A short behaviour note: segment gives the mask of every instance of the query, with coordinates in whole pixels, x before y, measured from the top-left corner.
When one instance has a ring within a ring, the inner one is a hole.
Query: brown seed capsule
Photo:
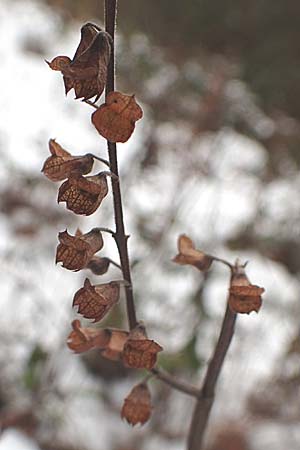
[[[101,353],[102,356],[108,359],[116,361],[121,359],[122,352],[126,341],[128,338],[129,332],[124,330],[109,328],[105,330],[110,333],[110,339],[106,347]]]
[[[127,340],[124,346],[122,358],[125,365],[129,367],[136,368],[142,368],[150,370],[153,368],[156,363],[157,359],[157,353],[163,350],[161,346],[154,341],[147,338],[146,330],[144,326],[138,323],[137,327],[130,332]]]
[[[66,230],[64,232],[60,232],[58,236],[60,242],[57,248],[56,259],[56,263],[62,262],[62,267],[75,271],[83,269],[88,263],[97,251],[98,252],[103,246],[103,241],[101,233],[96,227],[86,234],[71,236]]]
[[[83,315],[84,318],[93,319],[95,323],[101,320],[119,300],[120,285],[116,280],[109,283],[92,286],[88,278],[86,278],[83,288],[79,289],[76,293],[73,300],[73,306],[78,306],[78,312]]]
[[[184,235],[180,235],[178,239],[178,249],[179,253],[173,258],[173,262],[182,265],[192,265],[201,271],[207,271],[210,267],[213,261],[213,258],[199,250],[195,249],[195,246],[193,242],[188,236]]]
[[[106,83],[107,67],[110,59],[111,49],[111,38],[109,34],[99,28],[98,26],[91,23],[87,23],[81,29],[81,39],[78,47],[72,60],[66,56],[59,56],[55,58],[50,62],[47,62],[51,69],[60,71],[63,75],[66,95],[73,87],[77,98],[82,98],[86,100],[96,96],[95,102],[99,98],[103,91]]]
[[[126,95],[116,91],[109,93],[106,99],[106,103],[102,104],[92,115],[92,122],[100,134],[105,138],[111,142],[126,142],[130,137],[134,130],[136,121],[142,118],[143,114],[141,107],[136,103],[134,95],[132,96]]]
[[[88,216],[95,212],[108,192],[108,187],[106,177],[106,173],[103,172],[97,175],[85,177],[77,174],[71,174],[69,178],[60,187],[58,195],[58,202],[66,202],[67,209],[68,209],[79,215],[84,215]]]
[[[106,257],[100,257],[94,256],[89,262],[86,267],[91,270],[91,272],[95,274],[96,275],[102,275],[106,273],[107,273],[110,263],[110,259]]]
[[[259,287],[255,285],[250,284],[249,280],[245,272],[244,267],[239,265],[235,265],[233,269],[229,291],[229,305],[232,311],[236,313],[244,313],[248,314],[253,311],[258,312],[262,304],[261,296],[264,292],[264,288]]]
[[[50,139],[49,143],[49,147],[51,154],[51,156],[47,158],[43,166],[42,171],[44,175],[52,181],[61,181],[76,173],[81,175],[89,173],[92,169],[94,160],[92,155],[88,154],[83,156],[73,156],[68,152],[61,147],[54,139]]]
[[[126,419],[128,423],[133,426],[139,423],[143,425],[144,423],[148,421],[151,415],[152,410],[151,399],[151,395],[147,385],[148,384],[142,383],[135,386],[126,398],[125,398],[121,413],[121,417]]]

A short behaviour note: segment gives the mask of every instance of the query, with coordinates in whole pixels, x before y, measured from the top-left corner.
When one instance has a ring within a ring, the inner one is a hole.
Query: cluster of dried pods
[[[67,208],[76,214],[88,216],[94,213],[100,206],[108,191],[107,177],[111,177],[118,181],[117,176],[108,170],[90,176],[95,160],[99,160],[109,167],[109,162],[89,153],[82,156],[73,156],[54,140],[50,138],[49,145],[50,155],[44,164],[41,172],[53,182],[62,182],[58,192],[58,202],[64,202]],[[72,61],[68,56],[58,56],[48,63],[51,69],[62,72],[66,94],[74,88],[76,98],[89,103],[89,99],[95,97],[95,102],[99,99],[106,85],[107,69],[110,60],[112,40],[109,34],[92,23],[87,23],[81,29],[81,39]],[[126,367],[150,370],[155,366],[158,352],[162,351],[162,347],[153,340],[148,339],[145,327],[141,322],[130,331],[120,329],[83,327],[79,320],[73,320],[72,330],[66,341],[70,349],[77,353],[85,352],[91,349],[98,349],[103,357],[113,360],[121,360]],[[60,262],[64,268],[74,271],[89,269],[95,274],[102,275],[107,272],[111,263],[118,265],[106,257],[96,255],[103,247],[102,228],[95,228],[84,234],[78,229],[73,237],[66,230],[59,233],[58,238],[59,242],[56,253],[56,263]],[[105,103],[98,107],[93,103],[96,109],[92,115],[91,120],[100,135],[111,142],[126,142],[133,133],[136,121],[142,118],[142,108],[135,102],[135,97],[114,91],[106,96]],[[116,280],[106,283],[94,285],[86,278],[83,286],[74,294],[73,305],[84,318],[100,322],[119,301],[121,285],[129,286],[126,280]],[[146,381],[136,385],[125,400],[121,415],[131,424],[142,423],[149,419],[152,410],[150,394]]]
[[[53,182],[62,182],[58,192],[58,202],[65,202],[67,208],[76,214],[89,216],[97,210],[108,192],[107,176],[117,179],[115,174],[107,170],[94,175],[88,175],[92,170],[95,158],[110,166],[108,162],[89,153],[82,156],[73,156],[51,138],[49,142],[50,155],[45,161],[42,171]],[[92,23],[86,23],[81,30],[81,39],[72,61],[68,56],[58,56],[48,63],[51,69],[62,72],[66,95],[73,88],[76,98],[89,103],[91,98],[99,99],[105,87],[112,42],[110,35]],[[122,361],[126,367],[151,371],[156,364],[158,352],[162,351],[162,346],[148,338],[144,325],[140,323],[130,331],[120,329],[83,327],[79,320],[74,320],[67,342],[70,349],[78,354],[93,349],[98,349],[105,358]],[[102,228],[94,228],[84,235],[79,229],[73,237],[66,230],[58,234],[59,243],[57,247],[56,262],[61,262],[64,268],[74,271],[89,269],[95,274],[102,275],[107,272],[112,261],[108,258],[96,255],[103,247]],[[126,142],[134,131],[135,123],[144,113],[133,97],[113,90],[106,97],[105,103],[98,107],[93,103],[95,109],[91,119],[99,134],[110,142]],[[119,300],[121,285],[129,286],[127,280],[116,280],[108,283],[93,285],[87,277],[83,286],[74,294],[73,305],[84,318],[98,322],[103,319]],[[238,264],[233,266],[225,262],[231,269],[231,280],[229,292],[229,303],[232,310],[239,313],[248,313],[259,310],[264,289],[250,284],[243,267]],[[121,414],[130,424],[145,423],[149,418],[152,410],[150,393],[145,380],[134,387],[125,400]],[[193,265],[202,272],[209,269],[213,261],[224,261],[196,249],[190,238],[182,234],[178,240],[179,253],[174,259],[175,263]]]

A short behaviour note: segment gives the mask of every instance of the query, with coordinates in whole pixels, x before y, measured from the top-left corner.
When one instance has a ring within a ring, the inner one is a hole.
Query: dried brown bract
[[[103,241],[101,233],[96,227],[88,233],[84,234],[77,234],[74,236],[69,235],[67,231],[60,232],[58,236],[59,242],[56,255],[56,263],[62,262],[62,267],[75,271],[83,269],[88,263],[97,251],[98,252],[103,246]]]
[[[83,288],[79,289],[76,293],[73,300],[73,306],[78,306],[78,312],[84,317],[88,319],[94,319],[94,323],[100,321],[119,300],[120,287],[120,283],[116,281],[111,281],[113,282],[93,286],[90,282],[88,278],[86,278]]]
[[[151,399],[151,395],[147,385],[148,384],[142,383],[135,386],[126,398],[125,398],[121,413],[121,417],[126,419],[128,423],[133,426],[139,423],[142,425],[149,420],[152,410]]]
[[[80,320],[73,320],[72,325],[73,331],[69,335],[67,339],[67,343],[68,347],[76,353],[81,353],[89,350],[95,348],[104,349],[107,345],[109,341],[110,337],[109,333],[104,329],[100,329],[85,327],[81,327]]]
[[[142,118],[143,114],[141,107],[136,103],[134,95],[130,96],[116,91],[109,93],[106,99],[106,103],[102,104],[92,115],[92,122],[100,134],[105,138],[111,142],[126,142],[130,137],[134,130],[136,121]]]
[[[123,355],[123,361],[126,366],[134,368],[142,368],[150,370],[153,368],[156,363],[157,359],[157,353],[163,350],[161,346],[154,341],[147,338],[146,330],[144,326],[138,323],[137,327],[130,332],[128,338],[124,346]]]
[[[109,34],[99,28],[98,26],[91,23],[87,23],[81,29],[81,39],[78,47],[72,60],[66,56],[59,56],[55,58],[50,62],[47,62],[51,69],[59,71],[63,74],[66,95],[73,87],[75,92],[76,98],[82,98],[85,100],[96,97],[95,101],[97,101],[104,89],[106,81],[107,71],[107,67],[110,59],[111,49],[111,38]]]
[[[233,273],[229,290],[229,305],[232,311],[236,313],[244,313],[248,314],[253,311],[258,312],[262,304],[262,300],[261,296],[264,292],[264,288],[259,287],[255,285],[250,284],[248,277],[246,275],[244,268],[241,266],[234,266]]]
[[[64,180],[73,174],[85,174],[89,173],[92,169],[94,160],[92,155],[88,154],[83,156],[73,156],[68,152],[61,147],[54,139],[49,139],[49,149],[51,153],[51,156],[47,158],[43,166],[42,171],[46,177],[53,181],[60,181]]]
[[[71,174],[68,179],[61,186],[58,193],[58,202],[66,202],[67,209],[68,209],[79,215],[84,215],[88,216],[95,212],[108,192],[108,187],[105,171],[97,175],[85,177],[79,174]]]
[[[199,250],[196,249],[194,244],[192,240],[187,236],[183,234],[179,236],[178,241],[178,250],[179,252],[173,259],[174,262],[181,265],[192,265],[201,271],[207,271],[210,267],[213,261],[212,257]]]

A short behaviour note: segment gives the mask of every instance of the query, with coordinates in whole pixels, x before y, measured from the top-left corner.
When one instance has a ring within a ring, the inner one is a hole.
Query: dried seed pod
[[[201,271],[207,271],[210,267],[213,261],[212,257],[199,250],[196,249],[194,244],[192,240],[188,236],[184,235],[180,235],[178,239],[178,249],[179,253],[173,258],[173,262],[182,265],[192,265]]]
[[[100,321],[119,300],[120,284],[117,280],[112,282],[93,286],[90,282],[88,278],[86,278],[83,288],[79,289],[76,293],[73,300],[73,306],[78,306],[78,312],[83,315],[83,317],[90,319],[94,319],[94,323]]]
[[[124,346],[122,358],[125,365],[126,366],[134,368],[142,368],[150,370],[153,368],[156,363],[157,359],[157,353],[163,350],[159,344],[152,340],[148,339],[145,328],[142,324],[138,324],[137,327],[130,331],[128,338]]]
[[[54,139],[49,139],[49,147],[51,154],[51,156],[47,158],[43,166],[42,171],[46,177],[53,181],[62,181],[70,176],[75,173],[80,175],[89,173],[92,169],[94,160],[92,155],[88,154],[81,156],[73,156],[68,152],[61,147]]]
[[[75,271],[83,269],[88,263],[97,251],[98,252],[103,246],[103,241],[101,233],[98,228],[93,228],[89,233],[72,236],[68,234],[67,230],[59,233],[58,238],[60,243],[57,248],[56,259],[56,263],[62,262],[62,267]]]
[[[85,327],[81,327],[80,320],[73,320],[72,325],[73,331],[69,335],[67,339],[67,343],[68,347],[76,353],[81,353],[89,350],[95,348],[104,349],[107,345],[110,338],[110,334],[104,329],[100,329]]]
[[[102,172],[97,175],[85,177],[77,174],[71,174],[69,178],[61,185],[58,194],[58,202],[66,202],[67,209],[71,210],[76,214],[88,216],[95,212],[108,192],[108,188],[106,176],[107,172]]]
[[[102,257],[94,256],[89,262],[86,267],[91,270],[91,272],[95,274],[96,275],[102,275],[106,273],[108,271],[110,263],[110,259],[106,257]]]
[[[111,51],[111,36],[96,25],[87,22],[81,29],[81,39],[78,47],[72,60],[66,56],[59,56],[55,58],[50,62],[47,62],[51,69],[60,71],[63,75],[66,95],[73,87],[77,98],[82,98],[86,100],[96,96],[96,102],[104,90],[106,81],[107,71],[107,67],[110,59]]]
[[[126,398],[125,398],[121,413],[121,417],[126,419],[128,423],[133,426],[139,423],[142,425],[149,420],[152,410],[151,400],[151,396],[150,392],[146,383],[142,383],[135,386]]]
[[[248,314],[253,311],[258,312],[262,304],[261,296],[264,292],[264,288],[259,287],[250,283],[245,271],[244,267],[236,264],[233,269],[229,291],[229,305],[232,311],[236,313],[244,313]]]
[[[92,115],[92,122],[100,134],[105,138],[111,142],[126,142],[130,137],[134,130],[136,121],[142,118],[143,114],[141,107],[136,103],[134,95],[132,96],[126,95],[116,91],[109,93],[106,99],[106,103],[102,104]]]
[[[129,332],[124,330],[108,328],[106,330],[110,335],[110,339],[106,347],[101,353],[102,356],[108,359],[117,361],[121,359],[122,354],[125,343],[128,338]]]

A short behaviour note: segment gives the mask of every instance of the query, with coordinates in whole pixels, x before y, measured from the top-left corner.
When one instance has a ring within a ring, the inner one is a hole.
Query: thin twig
[[[194,397],[198,398],[200,394],[200,390],[197,388],[183,381],[179,380],[165,371],[165,370],[156,367],[152,369],[151,370],[152,375],[153,374],[159,379],[175,389],[181,392]]]
[[[111,178],[113,198],[116,230],[114,237],[118,248],[123,275],[124,279],[129,283],[129,286],[125,287],[127,314],[130,329],[136,328],[137,322],[132,287],[131,274],[128,253],[127,241],[128,237],[125,232],[120,184],[117,179]],[[111,55],[107,73],[106,92],[105,90],[106,97],[110,92],[114,91],[115,85],[115,71],[114,52],[115,30],[117,6],[117,0],[105,0],[105,26],[106,30],[112,37]],[[113,173],[119,178],[116,142],[114,143],[107,141],[110,166],[110,170]]]
[[[121,265],[120,265],[114,261],[110,258],[106,258],[109,260],[110,264],[114,265],[116,267],[122,271],[122,269]]]
[[[214,260],[214,261],[219,262],[225,265],[230,268],[231,271],[233,269],[233,265],[229,262],[228,261],[218,257],[211,255],[207,255],[210,257]]]
[[[91,153],[89,153],[88,152],[87,157],[88,155],[97,160],[103,163],[109,167],[110,167],[109,161],[103,158],[97,156]]]
[[[201,450],[204,436],[210,413],[214,400],[215,387],[221,371],[223,363],[231,342],[234,333],[236,318],[237,317],[236,313],[232,312],[228,304],[227,305],[219,337],[212,358],[209,363],[208,367],[202,388],[194,410],[188,438],[188,450]],[[232,266],[232,277],[237,266]]]

